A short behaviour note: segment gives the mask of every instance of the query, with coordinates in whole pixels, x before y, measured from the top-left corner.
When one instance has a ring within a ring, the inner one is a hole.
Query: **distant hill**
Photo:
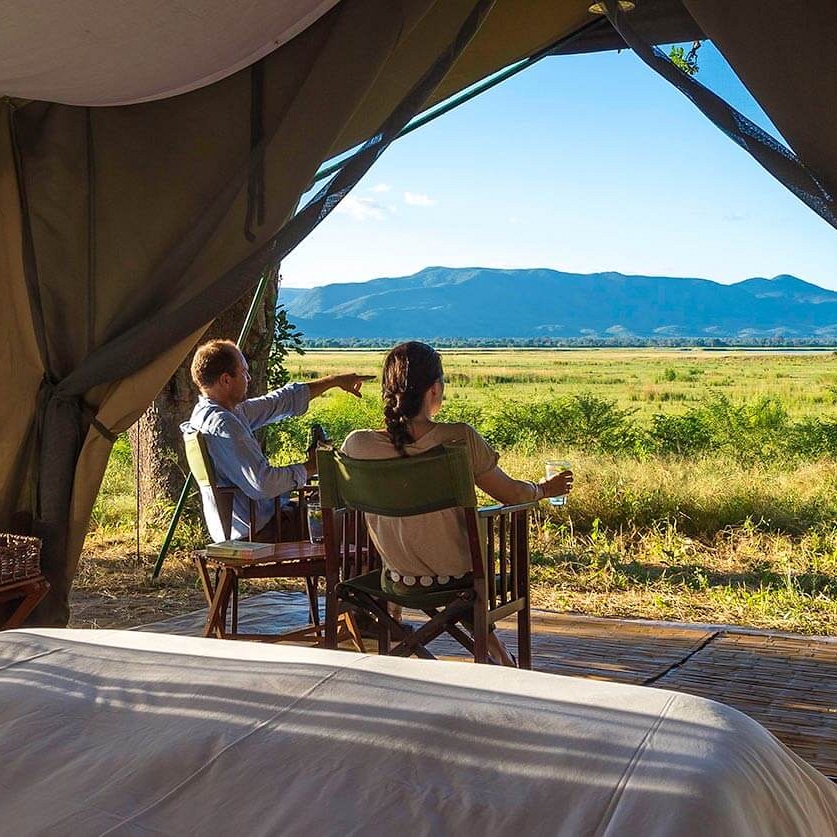
[[[361,283],[333,284],[311,289],[282,289],[281,298],[291,319],[309,339],[527,339],[548,338],[561,339],[598,338],[687,339],[712,338],[740,340],[771,338],[837,340],[837,294],[789,275],[748,279],[729,286],[698,278],[627,276],[619,273],[575,274],[543,269],[501,269],[429,267],[409,277],[375,279]]]

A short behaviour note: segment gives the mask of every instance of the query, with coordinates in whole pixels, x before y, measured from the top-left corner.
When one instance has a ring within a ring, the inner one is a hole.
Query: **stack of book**
[[[212,558],[220,558],[242,560],[255,560],[271,558],[274,552],[274,543],[261,543],[233,540],[228,540],[222,542],[209,544],[206,548],[206,556]]]

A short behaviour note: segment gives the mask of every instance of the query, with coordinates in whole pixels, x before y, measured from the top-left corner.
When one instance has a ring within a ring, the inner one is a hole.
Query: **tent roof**
[[[288,42],[337,4],[337,0],[248,0],[231,4],[228,0],[145,0],[141,4],[127,0],[67,0],[59,5],[47,0],[0,0],[0,57],[0,94],[15,98],[94,106],[133,104],[171,97],[216,82],[251,64]],[[555,8],[553,15],[544,15],[544,2],[527,2],[540,13],[525,13],[518,4],[500,3],[434,99],[438,101],[502,67],[549,45],[556,34],[569,35],[588,24],[584,32],[565,52],[584,52],[623,48],[625,44],[603,16],[593,28],[587,0],[573,0]],[[646,34],[657,42],[686,41],[703,36],[689,15],[674,0],[647,0],[636,9],[637,23],[647,21]]]
[[[107,0],[66,0],[58,5],[52,0],[2,0],[0,36],[0,95],[81,105],[118,105],[160,99],[190,91],[226,77],[262,58],[303,31],[339,1],[333,0],[245,0],[237,3],[226,0]]]

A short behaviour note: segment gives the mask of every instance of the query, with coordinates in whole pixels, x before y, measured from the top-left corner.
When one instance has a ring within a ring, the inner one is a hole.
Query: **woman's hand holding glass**
[[[567,496],[573,487],[574,475],[567,462],[558,462],[554,460],[547,462],[547,478],[540,483],[544,497],[549,498],[552,505],[565,505]]]

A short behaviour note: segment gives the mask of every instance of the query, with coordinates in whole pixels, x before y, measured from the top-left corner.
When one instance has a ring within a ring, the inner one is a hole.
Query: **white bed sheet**
[[[676,835],[680,836],[837,835],[837,789],[748,716],[715,702],[669,691],[468,664],[396,659],[286,646],[271,646],[120,631],[24,630],[0,633],[0,820],[19,834],[234,834],[445,834]]]

